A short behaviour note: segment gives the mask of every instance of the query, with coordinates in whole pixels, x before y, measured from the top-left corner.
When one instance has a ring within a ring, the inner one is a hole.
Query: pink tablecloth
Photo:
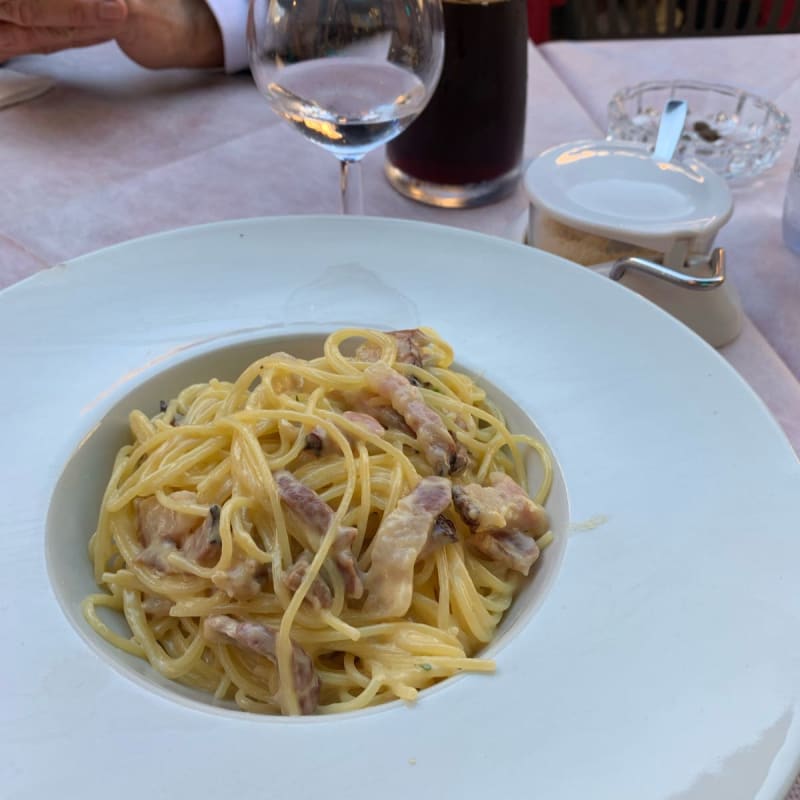
[[[182,72],[149,73],[129,63],[111,44],[85,50],[15,60],[14,69],[56,76],[57,86],[44,97],[0,112],[0,137],[14,146],[0,148],[0,288],[45,266],[121,240],[177,226],[238,217],[299,213],[339,213],[338,168],[334,157],[294,133],[271,112],[248,76]],[[365,202],[368,214],[419,219],[504,235],[510,232],[526,206],[523,191],[502,203],[471,211],[434,210],[404,199],[391,189],[382,175],[383,155],[376,151],[364,162]],[[558,106],[560,114],[543,117],[527,127],[526,152],[530,155],[561,141],[595,132],[583,109],[536,51],[531,48],[530,109]]]

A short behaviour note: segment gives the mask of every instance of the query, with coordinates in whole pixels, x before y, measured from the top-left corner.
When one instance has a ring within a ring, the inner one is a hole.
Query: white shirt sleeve
[[[205,0],[214,15],[219,26],[223,40],[225,67],[226,71],[230,73],[248,68],[248,59],[246,39],[246,30],[248,10],[248,0]]]

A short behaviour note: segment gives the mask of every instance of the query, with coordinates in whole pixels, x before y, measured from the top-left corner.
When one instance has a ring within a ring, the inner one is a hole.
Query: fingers
[[[10,23],[22,28],[47,27],[93,27],[119,24],[128,15],[125,0],[0,0],[0,22]]]
[[[0,22],[0,63],[12,57],[33,53],[49,53],[73,47],[88,46],[112,39],[118,31],[118,27],[86,28],[55,27],[27,28],[8,23]]]
[[[125,0],[0,0],[0,62],[12,57],[33,53],[48,53],[68,48],[96,44],[113,38],[121,32],[128,12]]]

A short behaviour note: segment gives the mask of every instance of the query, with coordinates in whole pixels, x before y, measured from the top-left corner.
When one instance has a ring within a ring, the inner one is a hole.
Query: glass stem
[[[361,168],[360,159],[341,159],[340,164],[340,182],[342,213],[346,215],[363,215],[364,211]]]

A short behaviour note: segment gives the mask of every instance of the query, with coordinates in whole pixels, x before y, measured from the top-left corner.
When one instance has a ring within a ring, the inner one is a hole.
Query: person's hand
[[[128,14],[124,27],[116,37],[119,46],[131,59],[143,66],[155,69],[169,67],[196,67],[203,68],[222,67],[224,58],[222,35],[214,17],[204,0],[127,0]]]
[[[215,18],[204,0],[85,0],[0,0],[0,63],[13,57],[34,53],[49,53],[68,48],[95,45],[115,38],[121,49],[134,61],[148,68],[183,67],[221,67],[224,59],[222,36]]]
[[[128,10],[125,0],[0,0],[0,63],[12,57],[33,53],[48,53],[69,48],[97,44],[115,38],[125,27]]]

